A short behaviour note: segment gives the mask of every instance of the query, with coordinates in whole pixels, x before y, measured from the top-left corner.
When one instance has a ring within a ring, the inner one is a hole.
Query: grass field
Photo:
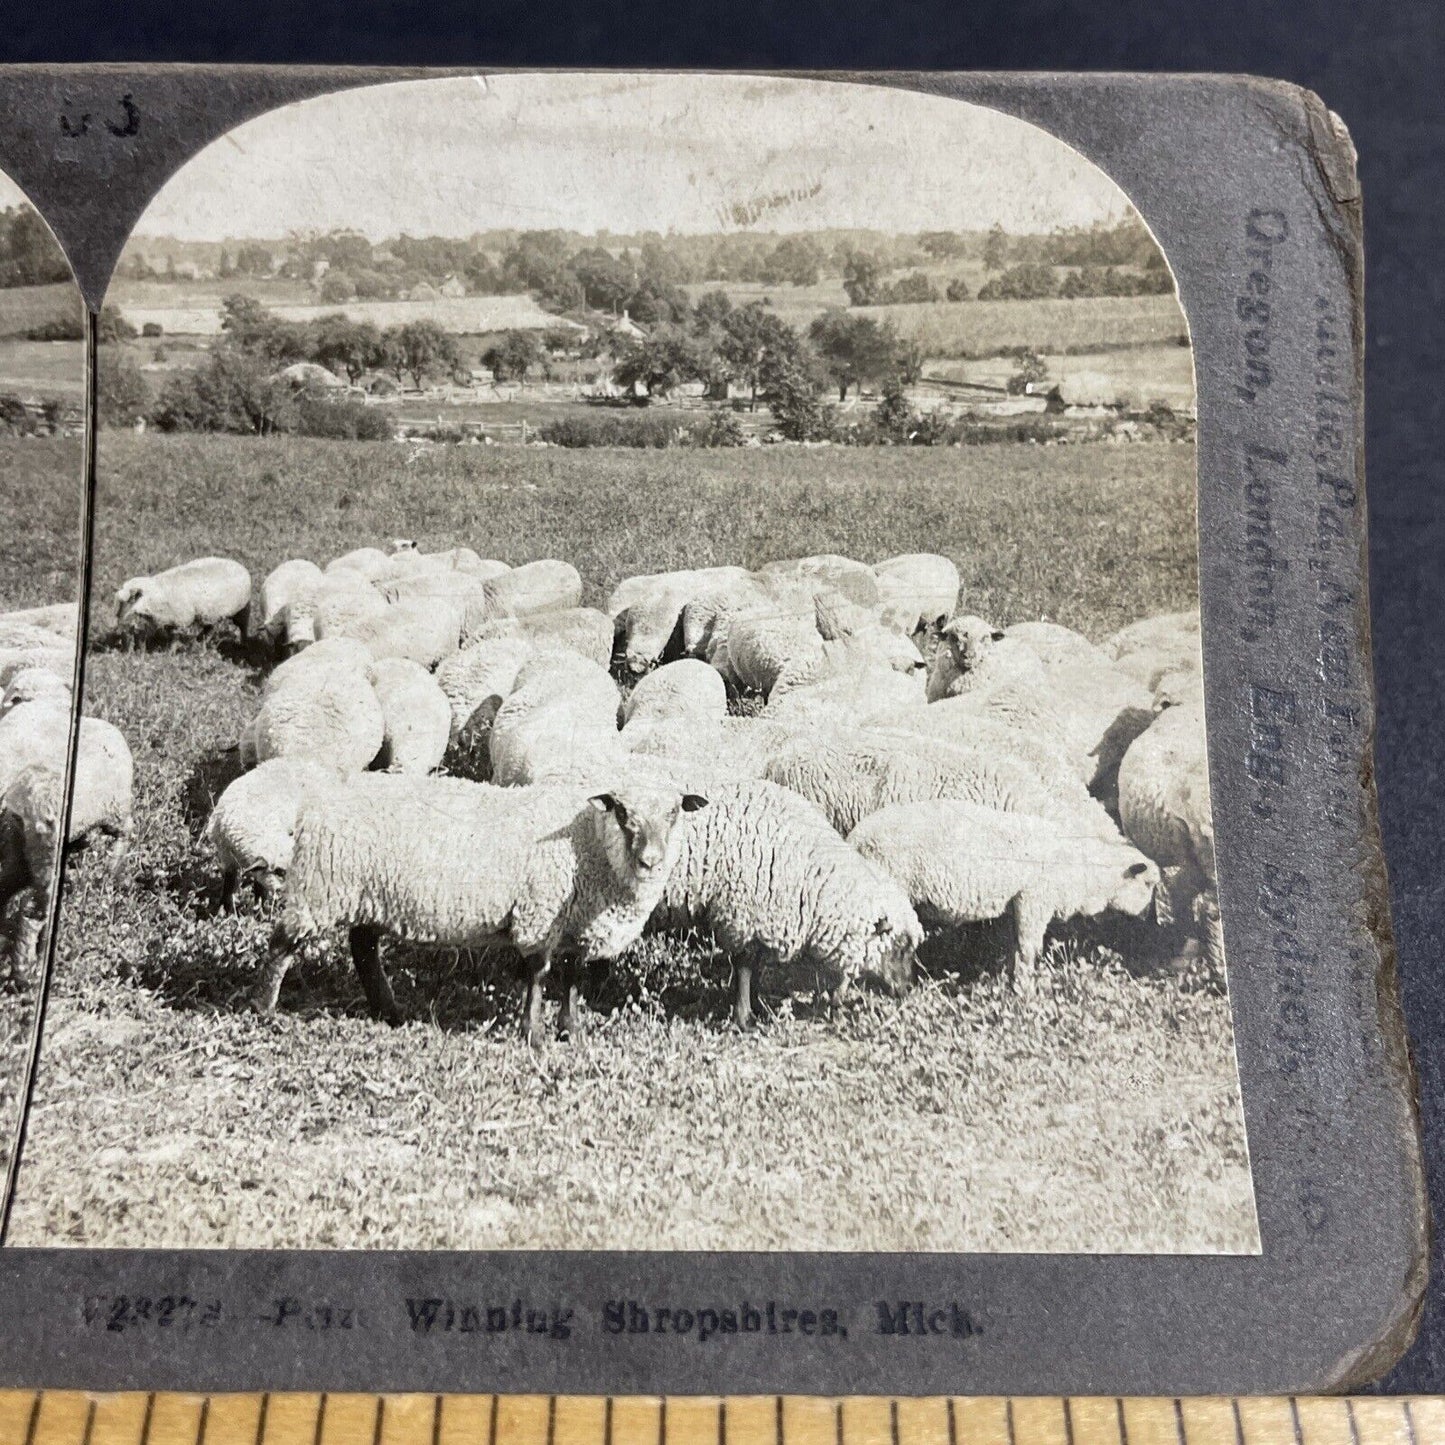
[[[1056,940],[1039,997],[1013,998],[994,972],[932,949],[928,977],[901,1003],[866,996],[830,1022],[801,998],[773,990],[769,1018],[746,1036],[727,1029],[727,968],[684,940],[647,938],[598,985],[585,1037],[534,1056],[518,1038],[519,992],[506,969],[463,957],[392,950],[390,967],[410,1024],[394,1032],[369,1023],[348,962],[334,950],[295,969],[275,1019],[255,1019],[242,1008],[268,928],[260,915],[217,916],[215,868],[194,837],[233,760],[223,751],[255,708],[261,672],[223,645],[148,654],[97,653],[90,659],[86,708],[119,724],[137,762],[136,840],[120,878],[83,857],[71,869],[40,1075],[9,1240],[16,1244],[1077,1250],[1247,1252],[1258,1247],[1223,979],[1137,968],[1087,940]],[[393,445],[102,434],[95,583],[102,600],[123,577],[214,550],[241,557],[259,578],[286,555],[326,556],[400,534],[506,557],[567,556],[582,570],[592,602],[631,571],[831,550],[869,558],[926,547],[960,561],[967,605],[1005,620],[1048,614],[1097,636],[1132,618],[1195,601],[1192,446],[644,452],[447,448],[416,457]]]
[[[43,399],[62,399],[79,404],[83,401],[85,390],[84,343],[79,341],[36,342],[21,340],[0,341],[0,392],[10,392],[24,397],[37,396]]]
[[[1195,405],[1193,358],[1190,348],[1169,343],[1079,354],[1044,354],[1049,383],[1086,376],[1106,378],[1115,396],[1128,401],[1131,410],[1144,410],[1152,400],[1163,400],[1178,412]],[[926,375],[1003,387],[1018,364],[1008,356],[967,360],[935,361],[926,366]]]

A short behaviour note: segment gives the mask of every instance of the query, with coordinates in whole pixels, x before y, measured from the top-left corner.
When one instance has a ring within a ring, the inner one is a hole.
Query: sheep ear
[[[698,794],[689,793],[683,795],[681,802],[681,809],[685,812],[694,812],[708,806],[708,799]]]
[[[991,634],[991,639],[996,642],[1004,640],[1005,632],[1000,629],[994,629]]]
[[[1139,877],[1148,871],[1148,863],[1144,861],[1139,861],[1132,864],[1127,868],[1125,876],[1131,878]]]
[[[603,792],[589,798],[588,803],[599,812],[606,813],[611,811],[620,821],[626,817],[626,809],[613,793]]]

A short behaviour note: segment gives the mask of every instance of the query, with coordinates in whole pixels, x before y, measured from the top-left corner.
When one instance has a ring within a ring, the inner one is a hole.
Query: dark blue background
[[[1000,69],[1237,71],[1285,78],[1315,89],[1348,122],[1359,152],[1366,216],[1368,455],[1376,680],[1379,692],[1378,777],[1407,1018],[1415,1045],[1436,1213],[1445,1219],[1445,971],[1436,959],[1445,918],[1445,780],[1440,763],[1445,646],[1440,598],[1445,507],[1438,481],[1445,442],[1441,335],[1445,322],[1440,240],[1445,226],[1445,7],[1432,0],[1299,0],[1295,5],[1245,0],[1021,0],[954,3],[696,3],[659,7],[610,3],[484,4],[247,0],[192,8],[164,0],[41,6],[0,2],[0,61],[152,61]],[[1390,1389],[1445,1392],[1445,1275],[1437,1245],[1431,1294],[1418,1343],[1386,1383]]]

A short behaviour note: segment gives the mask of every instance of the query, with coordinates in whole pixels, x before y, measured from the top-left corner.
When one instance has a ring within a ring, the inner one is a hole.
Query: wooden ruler
[[[0,1445],[1445,1445],[1445,1397],[948,1398],[638,1397],[289,1394],[202,1395],[145,1393],[103,1395],[49,1390],[0,1392]]]

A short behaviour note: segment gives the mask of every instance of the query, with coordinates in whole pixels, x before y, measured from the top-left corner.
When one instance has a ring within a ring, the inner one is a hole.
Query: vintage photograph
[[[101,1247],[1245,1253],[1259,1251],[1214,868],[1199,614],[1194,375],[1188,325],[1167,259],[1120,187],[1061,140],[1002,112],[883,86],[745,76],[543,74],[428,79],[361,87],[282,108],[239,126],[174,173],[134,228],[99,316],[96,520],[75,814],[105,846],[67,846],[43,1039],[5,1243]],[[31,506],[3,567],[8,608],[65,600],[35,558],[73,556],[76,510]],[[27,459],[49,436],[0,444]]]
[[[68,263],[48,227],[13,181],[0,171],[0,537],[0,874],[0,1181],[8,1177],[22,1108],[38,997],[41,950],[47,940],[54,897],[71,712],[81,577],[81,506],[84,484],[85,312]],[[107,816],[84,816],[82,810],[69,837],[76,848],[105,831]],[[128,772],[113,749],[106,752],[107,786],[130,787]],[[87,732],[88,744],[120,743],[114,729],[97,721]]]

